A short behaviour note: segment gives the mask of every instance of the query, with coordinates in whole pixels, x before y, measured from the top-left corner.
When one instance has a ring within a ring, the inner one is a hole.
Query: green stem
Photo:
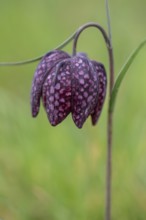
[[[108,29],[109,39],[112,46],[112,35],[111,31],[112,33],[111,28],[111,23],[110,12],[108,0],[105,0],[106,16],[107,16],[107,25]]]
[[[108,109],[108,113],[107,132],[107,162],[106,185],[106,215],[105,220],[111,220],[111,185],[112,175],[111,177],[112,169],[112,114],[109,110],[109,107]],[[95,23],[87,23],[79,28],[76,33],[73,44],[73,56],[76,55],[77,42],[80,35],[84,30],[90,27],[94,27],[98,29],[102,34],[104,39],[107,46],[109,58],[109,70],[110,74],[109,91],[109,101],[110,103],[110,98],[112,93],[112,89],[114,84],[114,64],[113,51],[110,39],[109,38],[105,31],[99,24]],[[110,21],[108,21],[109,23],[110,25]],[[111,29],[110,32],[111,34]]]
[[[109,39],[105,31],[98,23],[90,22],[88,23],[87,23],[80,27],[76,32],[76,34],[74,38],[73,47],[73,56],[76,55],[77,43],[79,37],[82,32],[86,29],[90,27],[94,27],[96,28],[101,32],[106,44],[108,51],[109,51],[111,47]]]
[[[0,66],[12,66],[23,65],[28,64],[41,60],[42,58],[45,54],[44,55],[31,59],[22,61],[14,62],[2,62],[1,61]],[[73,40],[76,34],[76,32],[75,32],[61,44],[52,50],[59,50],[63,48],[69,43]]]
[[[111,207],[112,203],[111,196],[112,192],[111,188],[112,184],[112,148],[113,130],[113,115],[111,111],[110,110],[110,100],[112,92],[112,89],[114,85],[114,60],[112,44],[111,24],[110,17],[110,13],[108,0],[105,0],[105,4],[106,10],[107,20],[108,32],[110,43],[110,47],[111,47],[109,51],[110,74],[109,87],[109,96],[108,107],[108,111],[107,130],[107,154],[106,177],[106,194],[105,203],[106,201],[105,208],[105,220],[111,220]]]
[[[113,130],[113,114],[109,109],[109,103],[108,105],[108,112],[107,129],[107,157],[106,174],[106,197],[105,220],[111,220],[111,204],[112,206],[111,198],[111,194],[112,176],[112,148]],[[114,82],[114,65],[113,52],[112,47],[110,51],[109,50],[110,56],[110,74],[109,91],[109,102],[110,104],[110,99]]]

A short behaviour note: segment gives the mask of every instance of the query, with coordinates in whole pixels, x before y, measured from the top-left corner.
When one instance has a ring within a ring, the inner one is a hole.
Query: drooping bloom
[[[39,111],[40,103],[41,98],[49,120],[51,125],[55,126],[61,122],[71,113],[74,122],[78,128],[81,128],[90,114],[91,116],[93,126],[96,124],[100,115],[103,106],[106,93],[106,87],[107,83],[106,74],[104,67],[101,63],[94,61],[89,60],[87,56],[83,53],[80,53],[72,57],[65,52],[58,50],[54,50],[43,57],[41,61],[36,70],[33,81],[32,88],[31,96],[32,116],[36,117]]]

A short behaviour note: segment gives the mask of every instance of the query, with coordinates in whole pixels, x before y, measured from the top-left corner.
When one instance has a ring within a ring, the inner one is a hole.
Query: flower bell
[[[58,50],[54,50],[43,57],[41,61],[36,70],[33,81],[32,88],[31,96],[32,116],[36,117],[39,111],[40,103],[41,98],[49,120],[51,125],[55,126],[63,121],[67,117],[69,113],[72,113],[72,117],[74,122],[78,128],[81,128],[90,114],[91,116],[93,126],[96,124],[100,115],[103,106],[106,93],[106,89],[107,83],[106,73],[103,65],[95,61],[89,60],[85,53],[79,53],[72,57],[65,52]]]

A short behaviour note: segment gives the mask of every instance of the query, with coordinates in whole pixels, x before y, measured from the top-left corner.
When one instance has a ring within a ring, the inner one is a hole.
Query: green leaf
[[[109,109],[110,112],[113,112],[115,104],[116,99],[118,92],[120,86],[123,80],[125,75],[126,75],[127,71],[137,55],[142,47],[146,44],[146,40],[144,40],[134,51],[129,57],[125,64],[124,64],[117,77],[115,81],[115,83],[113,87],[111,96],[110,100]]]

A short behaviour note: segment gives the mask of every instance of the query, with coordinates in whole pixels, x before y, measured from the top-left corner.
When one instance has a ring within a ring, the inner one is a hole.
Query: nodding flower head
[[[103,106],[106,93],[106,88],[107,82],[106,73],[103,65],[95,61],[89,60],[86,54],[82,53],[78,53],[77,55],[73,56],[68,55],[67,53],[59,50],[54,50],[43,57],[41,61],[36,70],[33,81],[32,88],[31,96],[32,116],[36,117],[39,111],[40,103],[41,98],[49,120],[51,125],[55,126],[60,123],[66,118],[69,113],[71,113],[74,122],[78,128],[81,128],[90,114],[91,116],[93,126],[96,124],[100,115]]]

